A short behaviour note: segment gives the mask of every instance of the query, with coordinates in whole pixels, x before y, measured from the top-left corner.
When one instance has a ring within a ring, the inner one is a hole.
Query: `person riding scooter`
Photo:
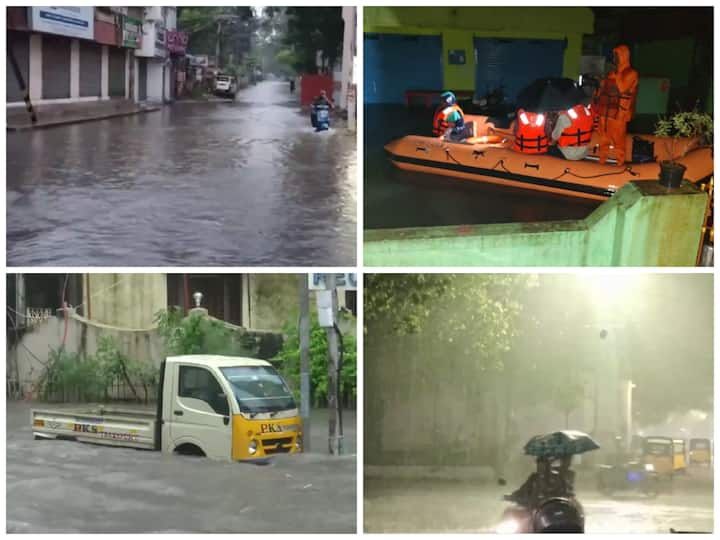
[[[542,501],[554,497],[574,497],[574,485],[575,473],[570,470],[572,456],[565,456],[556,459],[545,457],[538,457],[536,461],[537,468],[520,487],[507,498],[522,506],[532,509],[537,508]]]
[[[315,98],[311,106],[311,125],[318,131],[323,131],[329,129],[330,125],[330,110],[335,107],[333,102],[327,95],[326,90],[321,90],[320,95]]]

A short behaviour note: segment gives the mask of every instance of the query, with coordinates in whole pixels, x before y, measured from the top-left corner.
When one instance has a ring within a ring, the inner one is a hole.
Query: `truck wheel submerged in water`
[[[175,454],[190,456],[201,457],[206,457],[206,453],[202,449],[196,445],[189,443],[184,443],[175,448],[174,451]]]

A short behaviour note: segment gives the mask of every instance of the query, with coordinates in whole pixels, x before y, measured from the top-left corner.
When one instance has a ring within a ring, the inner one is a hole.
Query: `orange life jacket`
[[[533,154],[547,153],[549,142],[546,132],[545,121],[545,115],[540,113],[527,112],[520,108],[517,117],[517,126],[514,141],[514,150],[524,153]]]
[[[564,130],[560,136],[557,144],[562,147],[571,146],[586,146],[590,144],[591,137],[593,129],[593,118],[589,109],[582,105],[577,105],[565,112],[571,121],[571,125]]]
[[[442,136],[450,126],[447,120],[451,113],[455,111],[459,112],[462,116],[463,113],[461,108],[456,104],[440,108],[436,112],[433,121],[433,135]]]
[[[634,115],[636,95],[630,92],[621,92],[614,77],[609,77],[602,82],[600,87],[593,97],[593,112],[599,118],[609,118],[613,119],[618,118],[620,110],[628,112],[631,117]]]

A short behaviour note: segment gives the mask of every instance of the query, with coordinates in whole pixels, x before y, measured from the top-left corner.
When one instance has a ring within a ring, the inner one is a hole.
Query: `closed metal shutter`
[[[19,32],[8,30],[7,38],[8,50],[8,54],[12,50],[21,72],[25,85],[29,87],[29,43],[30,33]],[[11,65],[10,62],[6,62],[6,82],[7,102],[13,102],[22,101],[24,97]]]
[[[109,47],[109,97],[125,97],[125,68],[126,54],[124,48]]]
[[[147,100],[147,58],[139,58],[138,67],[139,100],[142,101]]]
[[[42,93],[43,99],[58,99],[70,97],[70,73],[71,51],[71,40],[67,38],[45,34],[42,37]]]
[[[80,96],[84,97],[101,96],[101,70],[102,46],[98,44],[87,41],[80,41]]]

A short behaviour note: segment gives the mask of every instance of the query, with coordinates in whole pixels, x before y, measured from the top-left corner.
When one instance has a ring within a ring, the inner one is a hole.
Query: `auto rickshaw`
[[[673,466],[674,472],[678,473],[682,473],[686,472],[687,465],[686,452],[686,445],[684,439],[673,439]]]
[[[654,470],[660,477],[667,478],[671,478],[675,471],[674,448],[673,439],[669,437],[644,437],[642,444],[642,459],[644,463],[652,465]]]
[[[704,438],[694,438],[689,440],[689,465],[697,465],[709,467],[712,463],[712,456],[711,443],[710,439]]]

